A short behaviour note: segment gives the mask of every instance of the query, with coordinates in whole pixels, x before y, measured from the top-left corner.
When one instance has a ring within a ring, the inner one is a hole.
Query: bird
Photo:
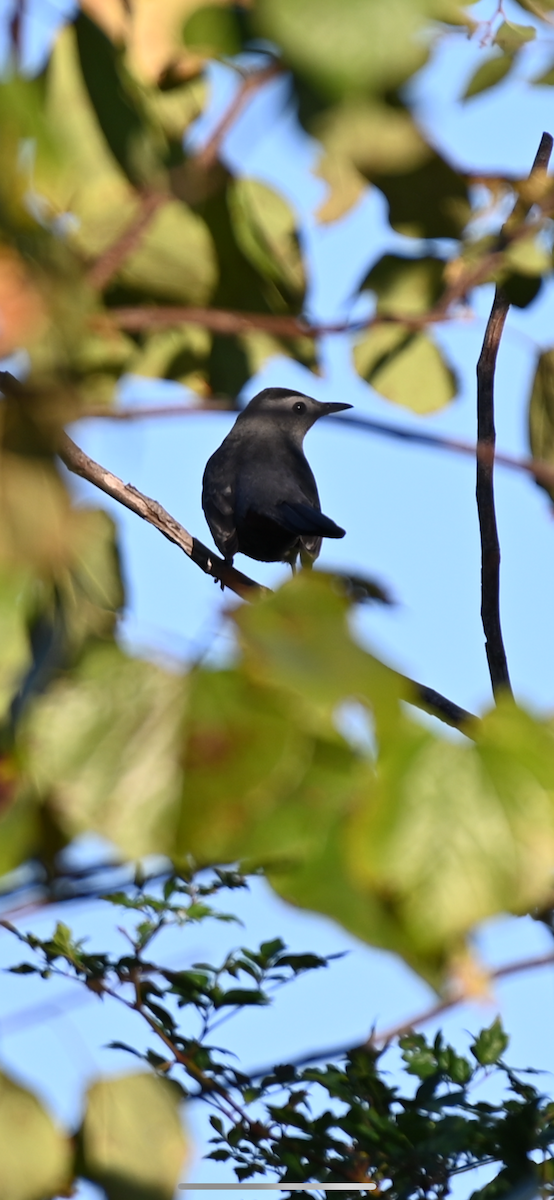
[[[203,476],[202,507],[215,543],[228,565],[232,566],[234,555],[240,552],[257,561],[289,563],[295,573],[298,557],[304,567],[311,567],[320,552],[323,537],[342,538],[346,531],[322,513],[315,478],[303,451],[304,436],[319,418],[353,407],[345,403],[320,402],[301,392],[281,387],[268,387],[256,395],[239,415],[231,431],[208,461]]]

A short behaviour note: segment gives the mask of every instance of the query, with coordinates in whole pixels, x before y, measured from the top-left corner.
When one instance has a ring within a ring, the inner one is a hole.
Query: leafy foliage
[[[509,1041],[498,1019],[477,1035],[467,1056],[459,1054],[438,1034],[432,1042],[413,1032],[398,1039],[406,1075],[403,1089],[390,1083],[385,1052],[368,1042],[311,1067],[286,1063],[251,1074],[235,1067],[227,1054],[210,1043],[222,1009],[269,1004],[275,991],[305,972],[327,968],[329,960],[310,953],[291,954],[278,937],[254,949],[232,951],[218,967],[202,962],[177,972],[152,960],[153,942],[158,932],[172,922],[185,927],[222,915],[210,902],[224,890],[247,886],[243,877],[219,872],[210,879],[186,873],[167,877],[162,889],[146,880],[134,891],[106,896],[108,902],[138,917],[129,952],[119,958],[88,953],[60,923],[49,940],[17,934],[33,953],[33,961],[20,964],[14,971],[70,976],[101,996],[108,995],[131,1008],[145,1021],[158,1046],[140,1055],[154,1072],[94,1082],[88,1093],[73,1166],[64,1158],[65,1170],[101,1183],[110,1200],[161,1200],[172,1195],[186,1148],[177,1114],[180,1099],[197,1097],[211,1109],[212,1159],[231,1163],[239,1180],[268,1175],[283,1182],[343,1183],[366,1182],[395,1197],[433,1198],[446,1194],[456,1174],[487,1165],[492,1181],[473,1194],[479,1200],[507,1194],[516,1186],[540,1185],[546,1196],[551,1192],[554,1137],[553,1106],[530,1082],[503,1061]],[[483,1100],[483,1084],[492,1071],[506,1093],[502,1100]],[[181,1012],[196,1016],[197,1036],[181,1032]],[[18,1185],[13,1200],[37,1194]],[[47,1122],[36,1101],[26,1094],[25,1103],[34,1104],[38,1119]],[[25,1155],[27,1131],[18,1134]],[[113,1043],[137,1056],[133,1047]]]
[[[433,334],[482,283],[497,282],[514,305],[530,306],[551,274],[552,190],[548,179],[488,179],[480,209],[465,174],[434,147],[416,121],[409,84],[443,33],[464,37],[476,23],[455,0],[254,0],[250,4],[84,0],[60,33],[40,79],[6,76],[0,84],[0,355],[26,348],[27,379],[0,400],[0,870],[3,877],[31,860],[55,881],[66,846],[80,833],[99,833],[129,860],[157,854],[174,865],[163,888],[116,893],[110,902],[138,915],[130,953],[120,958],[88,952],[61,922],[48,940],[19,934],[35,957],[15,971],[70,975],[99,996],[113,995],[146,1021],[157,1048],[144,1055],[150,1074],[94,1082],[75,1137],[61,1133],[38,1100],[8,1076],[0,1077],[0,1194],[8,1200],[37,1200],[68,1188],[77,1176],[97,1182],[111,1200],[163,1200],[174,1192],[185,1148],[177,1106],[192,1094],[213,1107],[214,1159],[233,1162],[239,1179],[270,1171],[290,1181],[372,1181],[392,1197],[443,1200],[455,1174],[486,1163],[497,1172],[483,1200],[538,1178],[546,1195],[552,1188],[552,1105],[503,1063],[507,1038],[497,1021],[474,1041],[469,1059],[413,1033],[400,1042],[408,1075],[418,1081],[416,1093],[390,1088],[373,1044],[320,1067],[274,1066],[260,1078],[243,1075],[209,1039],[223,1011],[268,1005],[275,989],[328,960],[289,952],[278,938],[178,972],[144,958],[161,927],[229,917],[211,907],[214,893],[246,885],[236,868],[263,870],[276,892],[296,904],[328,914],[369,943],[395,951],[443,992],[477,922],[500,912],[524,913],[551,905],[554,850],[554,726],[505,700],[479,721],[465,721],[464,740],[454,745],[421,725],[412,708],[424,702],[407,680],[358,644],[351,630],[352,605],[334,577],[304,575],[233,617],[239,649],[233,669],[173,672],[127,655],[115,641],[124,594],[114,527],[103,513],[75,507],[56,464],[65,425],[93,405],[114,406],[118,381],[128,372],[180,380],[206,398],[231,397],[273,355],[284,354],[316,372],[320,337],[308,320],[309,266],[296,214],[285,194],[231,167],[224,150],[229,111],[202,152],[192,152],[191,128],[209,104],[209,68],[217,61],[236,74],[235,115],[251,93],[281,76],[280,115],[291,104],[316,143],[314,168],[328,186],[316,219],[331,223],[347,213],[371,185],[386,200],[390,229],[405,238],[402,251],[360,266],[357,294],[374,306],[352,349],[355,369],[384,399],[424,416],[452,402],[458,380]],[[485,42],[496,47],[468,81],[464,100],[496,87],[525,60],[527,43],[543,35],[552,0],[519,0],[534,25],[493,17]],[[553,350],[538,359],[529,410],[531,454],[551,469],[554,451]],[[491,1068],[509,1089],[502,1104],[475,1100],[473,1090]],[[364,747],[346,735],[339,714],[354,703],[368,731]],[[184,1010],[198,1022],[196,1036],[181,1033]],[[533,83],[552,86],[552,66]],[[216,865],[209,882],[195,870]],[[554,495],[548,468],[539,481]],[[500,235],[500,212],[512,203]]]

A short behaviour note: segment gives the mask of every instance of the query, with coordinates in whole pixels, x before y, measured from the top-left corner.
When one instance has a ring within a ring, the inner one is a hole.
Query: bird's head
[[[295,441],[301,444],[306,433],[319,418],[351,408],[350,403],[320,402],[302,393],[284,388],[271,387],[263,390],[252,399],[242,412],[239,419],[244,424],[252,422],[252,428],[267,425],[267,428],[284,432]]]

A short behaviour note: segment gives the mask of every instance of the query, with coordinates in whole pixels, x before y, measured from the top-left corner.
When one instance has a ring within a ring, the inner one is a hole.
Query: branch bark
[[[501,338],[510,304],[501,288],[497,286],[477,368],[477,431],[479,448],[484,447],[487,455],[478,452],[476,492],[481,544],[481,613],[490,678],[495,699],[502,693],[512,694],[507,660],[502,633],[500,613],[500,547],[496,518],[494,492],[494,458],[496,437],[494,415],[494,382],[497,357]],[[552,136],[544,133],[530,175],[530,179],[546,172],[553,144]],[[499,238],[501,244],[513,226],[514,215],[522,229],[527,209],[520,200]]]
[[[491,446],[433,434],[366,417],[350,416],[337,418],[342,427],[351,425],[367,432],[406,442],[410,442],[434,449],[457,453],[487,462],[529,474],[538,483],[550,488],[554,487],[554,466],[543,460],[524,459],[502,452]],[[104,406],[90,406],[80,413],[81,418],[96,418],[123,422],[144,419],[152,419],[167,417],[189,417],[208,412],[232,413],[240,410],[233,398],[214,396],[191,403],[178,403],[154,405],[127,406],[109,409]],[[329,420],[338,420],[331,416]]]
[[[68,469],[91,483],[156,528],[170,541],[181,549],[203,571],[242,598],[250,598],[267,590],[211,552],[207,547],[192,535],[156,501],[143,494],[131,484],[127,484],[86,455],[65,433],[58,451],[60,457]]]
[[[156,501],[146,496],[132,485],[127,484],[86,455],[65,433],[59,451],[59,456],[70,471],[87,480],[159,530],[165,537],[179,547],[197,566],[243,599],[252,600],[257,595],[268,594],[268,590],[226,563],[195,538]],[[424,709],[456,728],[469,727],[479,719],[434,690],[417,683],[407,677],[401,676],[407,688],[406,700]]]

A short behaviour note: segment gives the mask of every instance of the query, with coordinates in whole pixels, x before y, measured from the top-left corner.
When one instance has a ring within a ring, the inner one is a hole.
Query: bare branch
[[[169,540],[179,547],[197,566],[242,598],[265,593],[266,589],[215,555],[203,544],[195,538],[156,501],[143,494],[131,484],[127,484],[87,456],[65,433],[59,451],[59,456],[70,471],[85,479],[156,528]]]
[[[279,62],[273,61],[270,65],[262,69],[247,74],[226,111],[203,148],[196,156],[196,163],[206,171],[214,166],[218,159],[223,140],[249,100],[265,83],[282,73],[283,69]]]
[[[384,1048],[397,1038],[434,1019],[438,1016],[462,1003],[466,1003],[475,997],[461,992],[458,994],[439,1001],[412,1017],[396,1024],[380,1032],[373,1032],[366,1041],[356,1044],[350,1044],[319,1049],[305,1055],[289,1059],[283,1065],[298,1067],[321,1061],[331,1061],[362,1050],[370,1050]],[[554,953],[551,953],[527,958],[509,963],[490,972],[487,978],[492,982],[505,977],[548,966],[554,966]],[[273,1072],[276,1068],[273,1065],[255,1069],[247,1074],[250,1079],[255,1080]]]
[[[487,448],[489,459],[478,454],[476,491],[481,543],[481,611],[491,683],[495,697],[504,692],[512,694],[507,661],[502,634],[500,614],[500,550],[494,500],[494,454],[496,437],[494,418],[494,381],[496,362],[501,338],[509,308],[509,302],[501,288],[497,286],[477,368],[477,429],[479,446]],[[553,139],[549,134],[543,134],[531,173],[530,178],[546,171],[552,149]],[[514,211],[522,229],[527,207],[520,200]],[[509,229],[515,217],[513,213],[506,223],[505,230]],[[503,230],[499,239],[502,244],[506,235]]]

